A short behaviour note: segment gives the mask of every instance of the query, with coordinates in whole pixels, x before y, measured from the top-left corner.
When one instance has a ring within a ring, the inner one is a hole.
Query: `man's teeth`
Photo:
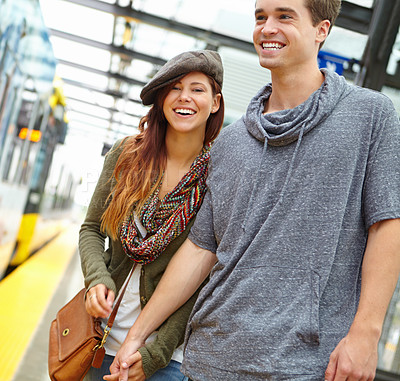
[[[284,47],[284,45],[277,43],[263,43],[263,48],[269,50],[278,50]]]
[[[192,110],[186,109],[177,109],[174,111],[180,114],[191,115],[192,115],[196,113]]]

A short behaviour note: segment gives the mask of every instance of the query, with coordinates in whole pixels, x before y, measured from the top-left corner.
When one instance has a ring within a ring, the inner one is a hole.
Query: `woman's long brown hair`
[[[159,185],[166,163],[166,152],[165,139],[167,127],[167,121],[163,112],[163,104],[166,97],[175,84],[187,74],[183,74],[173,83],[159,90],[154,103],[147,115],[141,118],[139,125],[139,134],[125,138],[122,143],[123,149],[119,157],[113,172],[113,178],[117,181],[107,200],[108,205],[102,217],[101,227],[114,241],[118,236],[119,226],[133,208],[140,210],[148,197]],[[210,115],[207,121],[204,141],[204,145],[213,141],[219,133],[222,127],[224,116],[224,102],[220,87],[213,78],[209,77],[214,96],[221,93],[220,107],[218,111]]]

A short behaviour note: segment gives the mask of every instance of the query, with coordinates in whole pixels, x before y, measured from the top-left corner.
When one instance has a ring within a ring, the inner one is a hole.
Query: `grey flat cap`
[[[211,76],[222,88],[223,80],[223,68],[220,56],[217,52],[209,50],[200,50],[182,53],[169,60],[142,89],[140,96],[144,105],[150,105],[154,103],[156,93],[161,88],[175,81],[177,77],[195,71],[199,71]]]

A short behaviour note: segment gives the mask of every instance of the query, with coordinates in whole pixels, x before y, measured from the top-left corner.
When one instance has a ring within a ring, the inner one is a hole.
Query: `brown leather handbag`
[[[136,263],[132,269],[115,305],[103,333],[100,319],[95,319],[87,313],[85,306],[85,294],[86,290],[82,289],[74,298],[58,311],[56,318],[52,322],[50,327],[48,360],[49,376],[52,381],[81,381],[92,366],[100,369],[105,353],[104,345],[111,329],[121,301],[127,285],[136,265]]]

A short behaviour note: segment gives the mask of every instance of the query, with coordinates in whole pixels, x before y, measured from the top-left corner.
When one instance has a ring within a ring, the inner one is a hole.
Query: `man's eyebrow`
[[[274,10],[277,12],[283,12],[297,14],[297,12],[293,9],[289,7],[279,7]]]
[[[297,14],[297,12],[293,9],[289,7],[277,7],[275,10],[275,12],[284,12],[288,13]],[[264,12],[264,9],[260,8],[258,8],[255,10],[255,14],[262,13]]]

